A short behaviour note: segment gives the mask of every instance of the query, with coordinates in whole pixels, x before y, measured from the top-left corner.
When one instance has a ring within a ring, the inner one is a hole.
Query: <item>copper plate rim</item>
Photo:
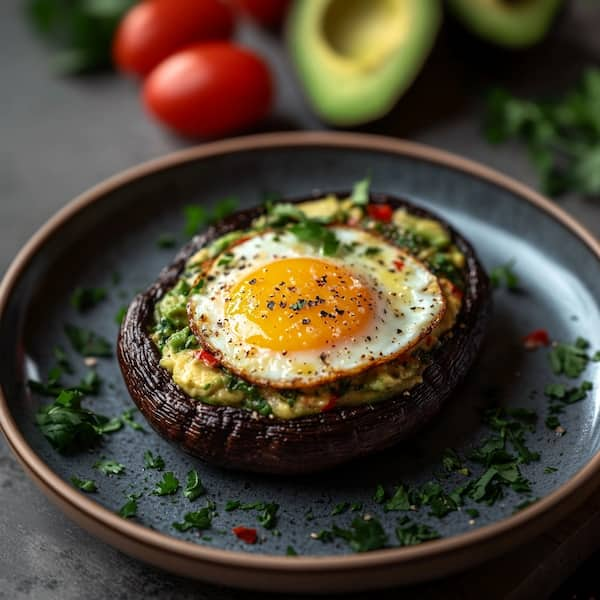
[[[292,557],[254,554],[210,548],[178,539],[126,520],[78,492],[49,468],[27,443],[11,414],[4,391],[0,388],[0,425],[13,451],[31,476],[52,497],[57,497],[75,511],[118,537],[122,536],[170,556],[233,568],[269,570],[283,574],[342,572],[377,567],[408,565],[463,552],[485,543],[495,542],[499,553],[509,537],[523,542],[528,527],[530,535],[536,534],[542,521],[547,525],[578,505],[592,492],[600,475],[600,454],[596,455],[573,477],[558,489],[519,513],[473,531],[412,547],[384,549],[363,554],[336,556],[306,556]],[[231,153],[281,147],[299,147],[314,146],[363,149],[407,156],[461,171],[506,189],[548,214],[585,243],[600,261],[600,244],[591,233],[565,212],[540,194],[511,178],[471,160],[421,144],[374,135],[337,132],[286,132],[254,135],[209,143],[175,152],[131,168],[106,180],[80,195],[59,211],[37,231],[12,262],[0,286],[0,319],[3,318],[12,291],[26,267],[43,245],[74,216],[116,188],[143,176],[194,160]],[[474,551],[467,563],[474,564],[489,556],[476,556]]]

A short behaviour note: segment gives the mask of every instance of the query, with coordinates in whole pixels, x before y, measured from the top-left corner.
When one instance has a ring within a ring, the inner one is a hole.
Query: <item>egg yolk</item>
[[[375,307],[371,290],[360,278],[342,266],[318,259],[303,257],[277,260],[250,273],[234,286],[226,303],[225,312],[228,318],[243,316],[253,324],[239,333],[247,343],[280,352],[306,350],[326,350],[343,341],[357,335],[366,328],[373,319]]]

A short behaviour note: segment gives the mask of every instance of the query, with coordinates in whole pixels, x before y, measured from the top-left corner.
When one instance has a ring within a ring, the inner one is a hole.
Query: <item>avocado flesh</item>
[[[549,29],[557,12],[563,4],[563,0],[449,0],[449,7],[458,19],[466,26],[479,36],[493,43],[510,48],[521,48],[531,46],[540,41]]]
[[[389,111],[414,80],[432,47],[441,21],[441,7],[438,0],[296,0],[288,18],[288,45],[301,82],[314,109],[323,120],[331,124],[342,126],[358,125],[381,117]]]

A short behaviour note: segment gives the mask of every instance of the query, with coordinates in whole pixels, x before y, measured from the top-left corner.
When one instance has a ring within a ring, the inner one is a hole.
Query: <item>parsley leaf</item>
[[[137,516],[138,505],[137,500],[139,496],[134,494],[129,494],[127,497],[127,502],[119,509],[118,514],[123,518],[129,518]]]
[[[53,355],[57,362],[58,367],[64,372],[69,374],[73,374],[73,369],[68,358],[67,354],[64,349],[60,346],[55,346],[53,349]]]
[[[188,500],[193,501],[202,495],[206,493],[206,491],[200,479],[198,472],[194,468],[187,473],[186,486],[184,490],[184,495]]]
[[[384,508],[384,512],[393,511],[404,510],[402,511],[410,510],[411,506],[411,501],[410,501],[407,489],[402,485],[401,485],[396,488],[394,493],[392,497],[385,503]]]
[[[124,473],[125,469],[124,465],[113,460],[103,460],[97,461],[94,465],[94,467],[104,474],[108,476],[113,475],[119,475]]]
[[[375,491],[373,498],[374,501],[379,504],[383,503],[385,499],[385,491],[382,485],[378,484]]]
[[[175,522],[171,525],[180,532],[184,532],[192,529],[205,530],[210,528],[212,523],[212,514],[211,507],[208,506],[194,512],[185,513],[183,522]]]
[[[373,518],[367,520],[357,517],[351,522],[351,530],[345,530],[334,525],[332,529],[333,535],[346,540],[354,552],[365,552],[379,549],[384,547],[387,542],[387,536],[381,524],[377,519]]]
[[[74,349],[79,353],[85,357],[108,357],[112,356],[112,346],[107,340],[91,331],[68,324],[65,327],[65,331]]]
[[[146,431],[143,426],[139,423],[133,418],[133,414],[137,412],[136,407],[125,410],[122,414],[121,417],[122,422],[133,430],[143,432],[145,433]]]
[[[497,288],[503,286],[504,284],[509,291],[514,291],[518,289],[519,281],[518,277],[514,271],[515,260],[513,259],[503,265],[497,266],[490,271],[490,280],[493,287]]]
[[[371,178],[372,177],[368,176],[363,179],[355,183],[353,187],[351,198],[353,204],[357,206],[366,206],[369,202],[369,190],[371,183]]]
[[[272,529],[275,527],[277,520],[277,512],[279,508],[279,505],[275,503],[269,503],[264,506],[261,513],[258,516],[258,522],[266,529]]]
[[[112,46],[113,36],[118,24],[125,13],[133,4],[133,0],[74,0],[67,2],[60,0],[29,0],[26,4],[28,20],[40,35],[50,42],[53,48],[51,63],[53,68],[64,74],[77,74],[112,67]]]
[[[600,68],[590,68],[583,72],[579,85],[569,91],[561,98],[550,101],[533,101],[516,98],[503,89],[494,90],[489,94],[485,126],[486,136],[490,142],[497,143],[512,139],[518,139],[526,145],[530,156],[538,171],[542,189],[550,195],[555,196],[571,191],[592,196],[600,196],[600,121],[598,109],[600,105]]]
[[[72,484],[77,488],[87,493],[93,493],[97,491],[96,483],[92,480],[82,480],[75,476],[72,476],[71,479]]]
[[[229,500],[226,502],[225,509],[228,513],[229,512],[233,511],[241,507],[241,501],[239,500]]]
[[[293,225],[288,229],[301,241],[309,243],[317,248],[326,256],[331,256],[335,255],[340,245],[340,243],[333,231],[321,223],[314,220],[305,219]]]
[[[345,513],[349,508],[350,506],[351,505],[347,502],[342,502],[335,505],[331,512],[331,515],[334,516]]]
[[[176,239],[172,234],[162,233],[157,239],[156,243],[159,248],[164,249],[169,249],[174,247],[176,243]]]
[[[80,312],[84,312],[92,308],[106,298],[107,294],[105,288],[89,288],[77,287],[71,296],[70,301],[71,305]]]
[[[573,344],[558,343],[552,349],[549,354],[550,363],[553,373],[557,375],[564,374],[568,377],[572,378],[576,378],[580,376],[586,368],[590,359],[587,352],[590,343],[579,337]]]
[[[288,545],[286,549],[286,555],[289,556],[298,556],[298,554],[294,548],[290,545]]]
[[[177,492],[179,488],[179,480],[175,477],[174,473],[169,471],[164,473],[161,481],[157,482],[155,489],[153,490],[153,494],[161,496],[166,495],[171,495]]]
[[[407,519],[403,519],[395,529],[395,533],[401,547],[402,546],[410,546],[420,544],[424,542],[440,538],[440,534],[435,530],[427,525],[414,523]]]
[[[39,409],[36,415],[36,422],[42,433],[54,448],[62,453],[70,453],[87,449],[95,445],[100,439],[102,425],[107,422],[107,418],[81,407],[82,394],[75,390],[62,390],[53,403]]]
[[[124,319],[127,312],[128,308],[127,306],[121,306],[115,315],[114,319],[117,324],[121,325]]]
[[[155,455],[148,449],[144,454],[144,464],[145,468],[150,469],[162,470],[165,465],[164,459],[159,455]]]

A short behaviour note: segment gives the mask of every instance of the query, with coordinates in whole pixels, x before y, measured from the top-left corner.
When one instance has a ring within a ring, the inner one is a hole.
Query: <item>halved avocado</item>
[[[521,48],[533,45],[542,39],[550,27],[558,11],[563,4],[563,0],[448,0],[450,9],[461,22],[479,36],[493,43],[506,47]]]
[[[441,21],[441,7],[438,0],[296,0],[288,18],[288,46],[302,84],[317,114],[326,122],[341,126],[357,125],[379,118],[388,112],[414,80],[432,47]]]
[[[423,381],[407,393],[371,404],[343,407],[327,412],[291,419],[270,418],[239,407],[212,405],[193,399],[175,384],[170,373],[159,365],[161,355],[150,334],[156,303],[176,284],[190,256],[217,238],[235,230],[247,228],[264,210],[259,208],[238,212],[192,240],[162,272],[156,282],[133,300],[121,326],[118,343],[118,358],[127,387],[136,405],[155,430],[190,454],[217,465],[250,471],[285,474],[312,472],[329,468],[352,459],[387,448],[414,434],[436,415],[466,374],[478,355],[487,325],[491,304],[488,278],[469,243],[437,216],[408,202],[383,195],[371,195],[371,202],[382,202],[396,208],[405,208],[409,214],[442,222],[465,259],[463,274],[465,286],[462,304],[454,327],[440,339],[441,343],[431,354],[432,361],[423,372]]]

